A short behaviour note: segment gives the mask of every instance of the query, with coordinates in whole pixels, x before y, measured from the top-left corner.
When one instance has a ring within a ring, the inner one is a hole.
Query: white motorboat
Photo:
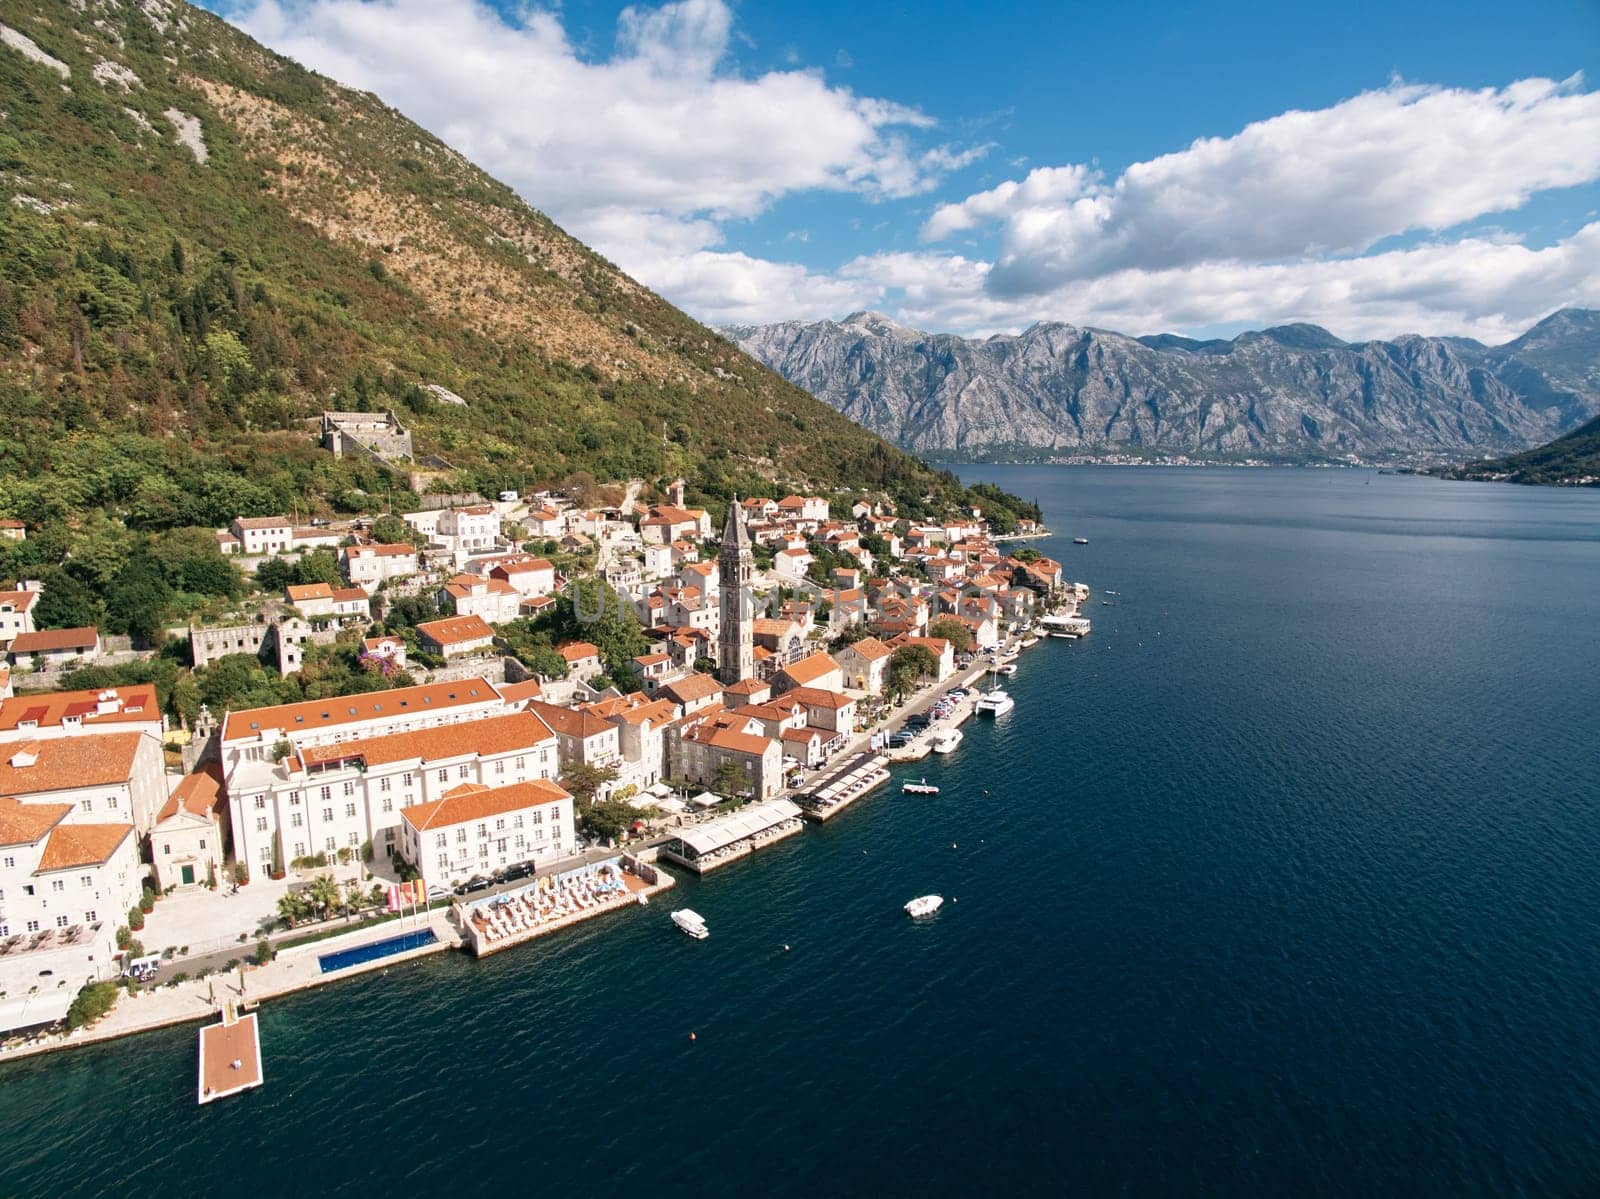
[[[947,754],[954,751],[963,740],[963,734],[959,728],[949,728],[936,733],[931,744],[934,753]]]
[[[939,794],[940,789],[937,785],[929,784],[925,778],[917,782],[909,781],[904,782],[902,786],[902,793],[929,795]]]
[[[706,939],[709,935],[709,930],[703,918],[691,909],[681,909],[671,912],[671,918],[674,924],[682,931],[695,939]]]
[[[996,672],[1001,675],[1007,677],[1011,677],[1016,675],[1018,668],[1015,663],[1007,663],[998,666]]]
[[[1089,543],[1088,538],[1077,537],[1073,539],[1074,544],[1079,545],[1088,545]]]
[[[942,896],[934,894],[915,898],[904,905],[904,909],[912,918],[920,918],[932,915],[938,911],[944,902]]]
[[[1003,690],[998,687],[981,695],[974,708],[978,714],[997,717],[1011,711],[1015,705],[1015,701]]]

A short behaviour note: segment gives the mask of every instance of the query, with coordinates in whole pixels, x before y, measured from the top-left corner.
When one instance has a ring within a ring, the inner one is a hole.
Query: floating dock
[[[262,1085],[264,1080],[257,1017],[255,1013],[239,1014],[231,1001],[223,1006],[221,1022],[200,1029],[197,1101],[203,1105]]]

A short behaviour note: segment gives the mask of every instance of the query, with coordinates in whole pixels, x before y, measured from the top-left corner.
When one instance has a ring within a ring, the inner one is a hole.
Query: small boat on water
[[[690,909],[681,909],[671,912],[671,920],[681,931],[695,939],[706,939],[709,935],[709,930],[703,918]]]
[[[1034,636],[1029,636],[1022,641],[1021,645],[1024,649],[1036,646],[1039,642],[1039,638]]]
[[[974,708],[978,714],[996,717],[1009,712],[1015,707],[1015,701],[999,687],[981,695]]]
[[[1087,538],[1079,537],[1073,539],[1074,544],[1079,545],[1086,545],[1090,543]]]
[[[997,667],[996,672],[1001,675],[1008,677],[1015,676],[1018,668],[1016,664],[1008,662]]]
[[[953,752],[963,740],[963,734],[959,728],[950,728],[942,730],[935,735],[932,742],[933,753],[946,754]]]
[[[924,777],[919,781],[905,781],[902,786],[902,793],[929,795],[939,794],[940,789],[937,785],[929,784]]]
[[[935,894],[918,897],[904,904],[904,910],[913,918],[920,918],[930,916],[937,912],[944,902],[942,896]]]

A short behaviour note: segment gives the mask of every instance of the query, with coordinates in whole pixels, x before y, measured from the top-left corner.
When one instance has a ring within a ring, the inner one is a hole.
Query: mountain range
[[[603,480],[688,478],[692,497],[713,507],[737,490],[879,488],[914,508],[972,502],[958,480],[897,450],[785,381],[624,274],[442,142],[370,94],[346,88],[270,51],[215,15],[178,0],[0,0],[0,408],[0,513],[69,530],[94,512],[135,530],[221,524],[238,515],[366,510],[412,486],[487,493],[585,475]],[[413,436],[411,461],[334,458],[316,444],[322,409],[394,411]]]
[[[1039,323],[1019,334],[973,339],[911,330],[876,312],[858,312],[841,321],[797,322],[729,328],[727,335],[752,356],[872,430],[915,452],[955,459],[1138,453],[1297,458],[1468,458],[1519,450],[1548,441],[1600,413],[1600,311],[1571,309],[1555,312],[1515,340],[1493,347],[1465,338],[1411,336],[1352,343],[1314,325],[1289,325],[1248,332],[1228,340],[1199,340],[1168,334],[1139,337],[1058,323]]]

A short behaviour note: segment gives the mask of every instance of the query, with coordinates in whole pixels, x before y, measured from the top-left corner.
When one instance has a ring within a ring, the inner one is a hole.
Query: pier
[[[808,792],[796,797],[803,817],[814,822],[825,822],[863,796],[890,780],[886,759],[878,753],[868,752],[852,757],[815,784]]]
[[[748,805],[704,824],[682,831],[660,849],[661,856],[702,876],[799,832],[803,829],[802,809],[789,799],[779,798]]]
[[[221,1022],[200,1029],[197,1101],[202,1105],[261,1086],[264,1082],[257,1015],[253,1012],[241,1015],[231,1001],[223,1004]]]

